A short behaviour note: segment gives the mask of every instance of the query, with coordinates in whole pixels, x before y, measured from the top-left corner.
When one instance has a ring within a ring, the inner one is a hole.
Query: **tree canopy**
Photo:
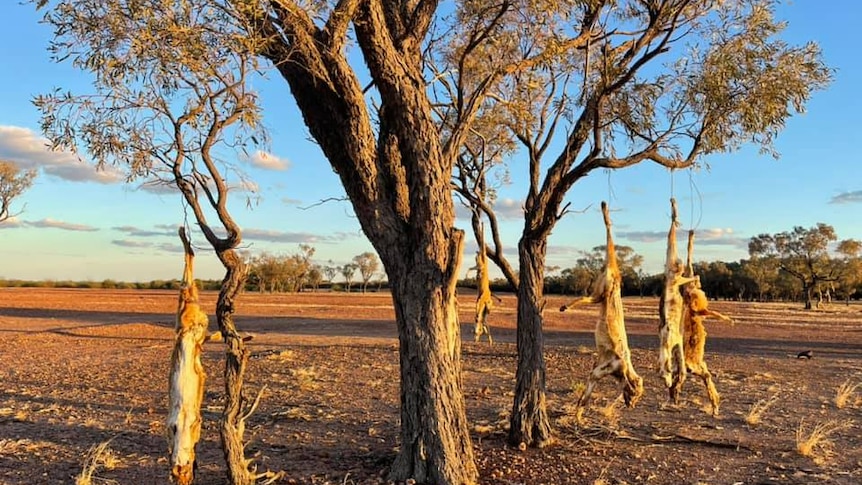
[[[30,170],[22,171],[12,162],[0,160],[0,223],[1,223],[18,214],[11,211],[12,202],[32,186],[34,180],[37,174],[35,170]]]
[[[819,223],[815,227],[807,228],[798,225],[789,231],[773,234],[763,234],[753,237],[749,243],[749,254],[754,258],[762,258],[776,262],[778,268],[787,273],[798,280],[806,297],[806,309],[812,308],[812,298],[818,284],[835,280],[837,275],[836,269],[831,263],[829,255],[829,243],[838,240],[834,229],[831,225]]]

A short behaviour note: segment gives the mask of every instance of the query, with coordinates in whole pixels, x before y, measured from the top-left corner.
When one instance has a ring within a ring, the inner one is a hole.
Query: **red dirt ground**
[[[636,408],[604,413],[620,391],[610,378],[599,383],[592,406],[579,426],[572,415],[573,404],[591,366],[596,307],[558,314],[562,297],[549,297],[545,321],[548,405],[558,442],[549,448],[522,451],[506,446],[507,417],[512,404],[515,364],[515,299],[506,295],[490,317],[495,344],[473,343],[471,325],[463,325],[464,390],[482,484],[763,484],[862,484],[862,386],[842,409],[834,403],[839,385],[862,383],[862,307],[837,305],[825,310],[804,313],[798,305],[715,302],[713,308],[735,317],[736,327],[708,321],[707,359],[723,399],[719,418],[710,417],[704,387],[690,375],[679,408],[665,406],[666,391],[654,369],[657,352],[657,300],[627,298],[625,311],[635,367],[645,380],[646,394]],[[165,427],[168,363],[172,342],[176,293],[164,291],[32,289],[0,289],[0,484],[70,484],[81,472],[89,447],[110,440],[114,461],[96,469],[94,483],[144,484],[167,483]],[[247,455],[255,455],[259,469],[286,472],[278,483],[327,484],[383,484],[398,443],[398,353],[393,311],[389,294],[353,295],[322,293],[278,295],[242,294],[238,306],[237,327],[255,335],[247,379],[249,394],[267,385],[259,411],[249,420]],[[206,346],[207,385],[202,440],[198,447],[199,484],[225,483],[217,429],[223,395],[221,343]],[[797,432],[827,422],[843,424],[811,458],[797,452]],[[778,396],[756,426],[745,421],[755,402]],[[472,294],[461,296],[462,322],[471,322]],[[204,309],[212,315],[215,294],[206,293]],[[801,350],[813,350],[812,360],[795,359]]]

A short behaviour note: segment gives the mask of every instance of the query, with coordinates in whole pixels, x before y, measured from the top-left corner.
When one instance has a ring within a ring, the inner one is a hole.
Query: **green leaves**
[[[16,165],[11,162],[0,160],[0,224],[16,214],[10,212],[10,208],[12,201],[19,197],[25,191],[30,188],[37,174],[36,170],[29,170],[23,171]]]

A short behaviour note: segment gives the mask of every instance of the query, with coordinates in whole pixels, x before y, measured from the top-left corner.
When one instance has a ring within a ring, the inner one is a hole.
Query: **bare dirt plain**
[[[579,427],[572,416],[573,404],[591,366],[592,330],[598,308],[585,308],[559,315],[560,297],[549,297],[545,334],[549,409],[556,428],[557,445],[523,451],[505,445],[507,418],[511,405],[515,366],[515,299],[507,295],[490,317],[495,345],[473,343],[471,325],[463,325],[464,390],[482,484],[649,484],[862,483],[862,388],[842,410],[833,403],[841,383],[862,383],[862,307],[836,304],[824,311],[803,312],[798,305],[715,302],[712,307],[736,318],[736,327],[708,321],[707,359],[723,398],[720,418],[709,416],[703,385],[690,375],[679,408],[664,407],[666,392],[655,371],[657,300],[633,298],[625,301],[634,365],[645,381],[646,395],[637,407],[606,416],[600,411],[619,395],[617,384],[609,378],[599,383],[592,406]],[[108,440],[117,460],[113,469],[97,469],[98,483],[150,484],[167,482],[164,429],[167,377],[176,296],[173,292],[112,290],[0,289],[0,484],[73,484],[90,447]],[[239,301],[237,325],[254,336],[246,386],[250,393],[268,385],[258,412],[250,420],[248,455],[256,454],[259,468],[287,472],[278,483],[343,484],[383,483],[398,442],[398,356],[394,316],[388,294],[357,295],[305,293],[288,295],[243,294]],[[204,351],[208,376],[197,484],[224,484],[224,468],[216,427],[223,395],[221,343],[208,343]],[[797,430],[825,422],[844,423],[844,428],[831,435],[833,446],[817,459],[801,456],[796,450]],[[755,402],[779,396],[757,426],[744,419]],[[462,294],[462,322],[471,322],[472,294]],[[212,315],[215,294],[206,293],[205,308]],[[801,350],[813,350],[812,360],[795,359]]]

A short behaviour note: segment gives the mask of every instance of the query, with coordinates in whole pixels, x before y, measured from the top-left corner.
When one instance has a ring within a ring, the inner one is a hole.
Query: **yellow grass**
[[[309,391],[316,390],[320,385],[316,382],[319,378],[318,372],[312,367],[308,367],[306,368],[300,368],[291,370],[290,372],[295,381],[296,386],[303,391]]]
[[[834,445],[831,437],[836,433],[848,429],[853,425],[852,421],[837,421],[833,420],[817,423],[810,429],[806,429],[803,418],[796,432],[796,443],[797,451],[802,455],[813,459],[815,463],[822,464],[828,460],[833,454],[832,450]]]
[[[621,417],[620,406],[621,401],[618,398],[610,401],[605,405],[598,409],[599,413],[607,427],[611,429],[614,429],[618,428]]]
[[[859,387],[862,386],[862,382],[853,384],[849,379],[838,388],[834,402],[837,408],[841,409],[845,408]]]
[[[745,418],[745,422],[752,426],[760,424],[762,421],[763,417],[766,413],[779,399],[779,395],[775,394],[770,398],[759,400],[753,404]]]
[[[557,425],[563,427],[577,428],[583,425],[583,408],[579,408],[576,404],[573,403],[563,404],[562,409],[563,415],[557,419]]]
[[[112,484],[116,481],[99,478],[95,476],[96,471],[100,468],[111,470],[117,467],[120,462],[115,453],[109,447],[111,439],[97,445],[92,446],[85,457],[83,468],[81,472],[75,479],[75,485],[91,485],[95,483],[103,483]]]
[[[578,398],[582,395],[586,388],[585,382],[580,381],[573,381],[571,387],[571,391],[572,395]]]

